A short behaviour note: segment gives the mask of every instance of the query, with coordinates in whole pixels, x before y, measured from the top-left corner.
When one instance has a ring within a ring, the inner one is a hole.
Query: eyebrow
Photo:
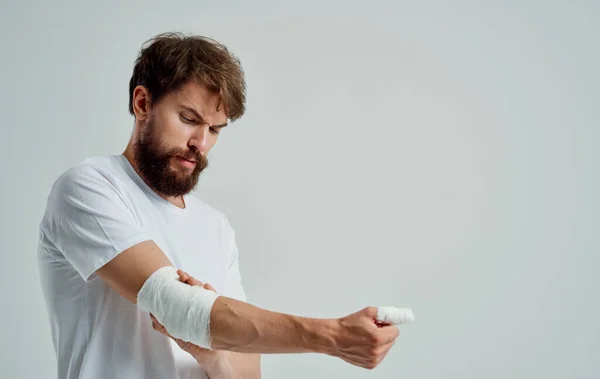
[[[197,118],[203,122],[205,122],[205,120],[203,116],[195,109],[189,106],[183,105],[180,106],[180,107],[185,110],[190,112],[191,113]],[[218,128],[222,128],[227,126],[228,125],[227,121],[226,123],[218,125],[212,125],[212,127]]]

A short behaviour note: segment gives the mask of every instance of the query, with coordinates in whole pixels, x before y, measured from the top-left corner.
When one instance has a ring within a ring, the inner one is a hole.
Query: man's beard
[[[208,166],[208,160],[199,153],[197,149],[187,150],[176,148],[165,150],[157,136],[157,127],[151,117],[141,132],[134,148],[134,158],[139,169],[147,184],[160,194],[172,197],[177,197],[185,195],[192,191],[197,185],[200,173]],[[172,160],[178,159],[177,156],[197,162],[193,169],[186,169],[182,166],[173,168],[171,164]]]

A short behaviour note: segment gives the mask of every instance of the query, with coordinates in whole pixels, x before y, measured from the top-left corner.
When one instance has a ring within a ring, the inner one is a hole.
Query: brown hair
[[[186,36],[181,33],[168,32],[157,35],[144,43],[135,64],[133,72],[129,85],[129,111],[133,116],[133,91],[137,85],[142,85],[148,89],[152,102],[157,103],[163,97],[169,93],[177,90],[183,85],[192,80],[219,94],[217,110],[222,102],[226,116],[233,121],[241,117],[245,111],[246,92],[244,74],[239,61],[225,46],[209,38],[201,36]]]

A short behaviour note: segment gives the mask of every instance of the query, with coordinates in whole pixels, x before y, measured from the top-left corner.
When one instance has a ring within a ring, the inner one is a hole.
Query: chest
[[[201,214],[185,215],[166,213],[155,208],[148,207],[138,212],[144,227],[154,241],[168,257],[176,268],[183,270],[203,283],[209,283],[220,293],[224,293],[228,264],[228,256],[221,223],[217,220],[205,217]]]

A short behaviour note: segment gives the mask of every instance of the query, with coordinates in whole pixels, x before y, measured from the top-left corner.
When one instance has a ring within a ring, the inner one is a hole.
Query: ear
[[[150,112],[150,94],[147,88],[139,84],[133,91],[133,99],[132,103],[133,109],[134,114],[137,120],[143,121],[147,119]]]

